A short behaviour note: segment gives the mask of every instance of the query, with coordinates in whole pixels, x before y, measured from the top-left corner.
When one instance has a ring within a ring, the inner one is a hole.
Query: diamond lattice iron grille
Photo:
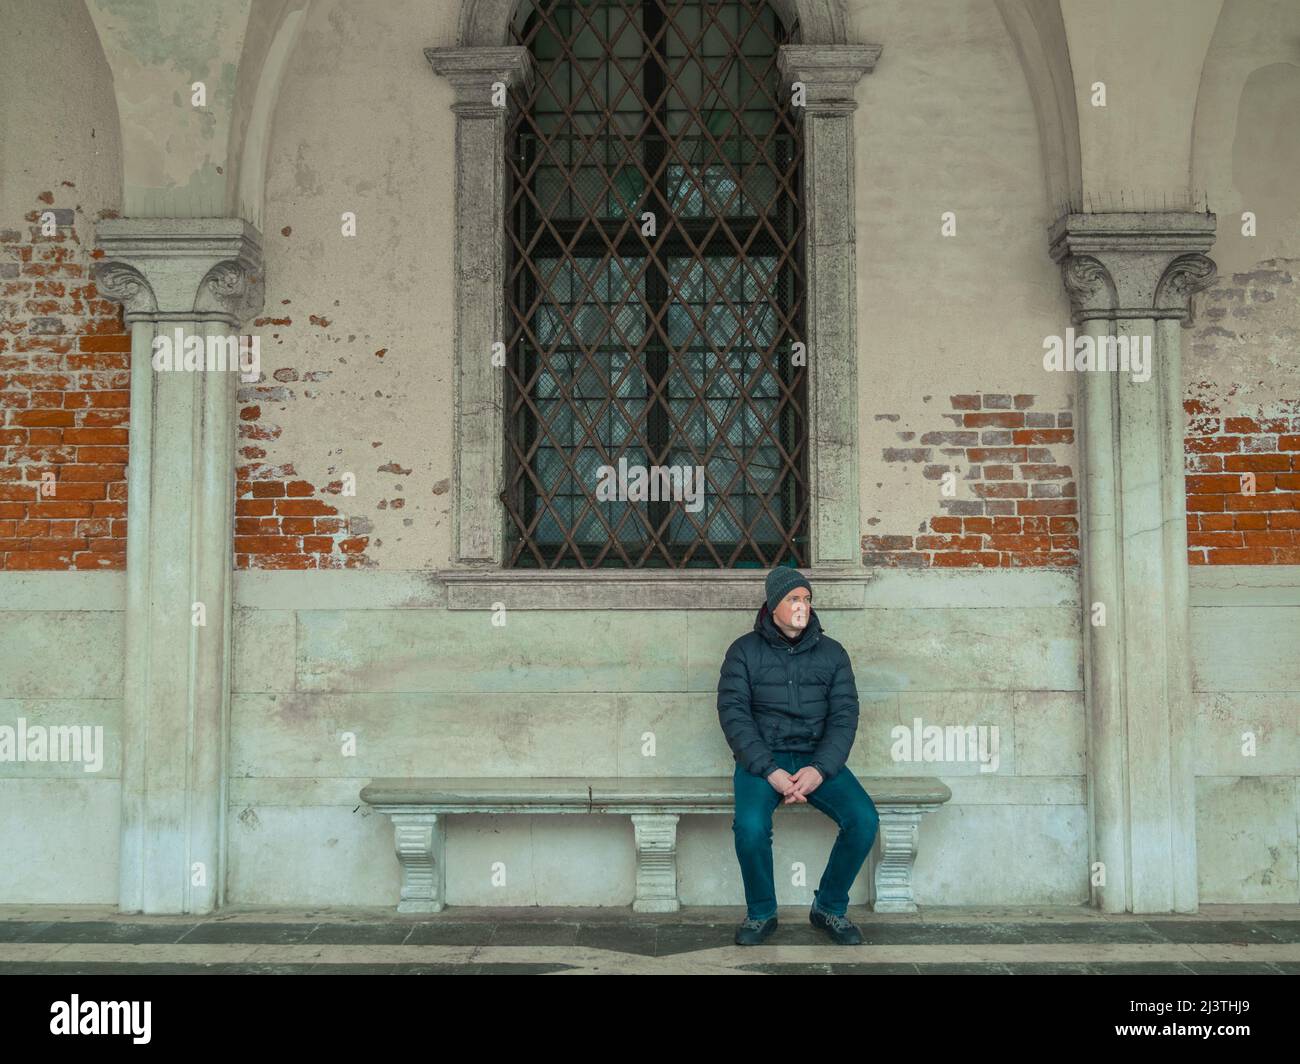
[[[531,90],[516,90],[507,138],[506,455],[503,501],[508,514],[507,567],[725,568],[808,562],[806,371],[796,345],[804,338],[802,140],[776,70],[777,47],[794,39],[764,0],[525,0],[512,26],[513,43],[530,49],[536,74]]]

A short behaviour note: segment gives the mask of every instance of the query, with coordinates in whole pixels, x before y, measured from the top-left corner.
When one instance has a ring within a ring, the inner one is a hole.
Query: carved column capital
[[[105,255],[95,267],[95,281],[107,298],[125,303],[127,320],[180,321],[213,321],[236,327],[262,310],[263,286],[260,233],[241,219],[125,219],[104,220],[96,228],[97,243]]]
[[[883,48],[875,44],[846,44],[842,45],[782,45],[778,51],[778,67],[787,92],[796,81],[805,87],[804,106],[795,109],[803,114],[849,115],[857,108],[853,90],[861,77],[873,70]]]
[[[1092,255],[1068,255],[1060,263],[1062,278],[1077,319],[1082,312],[1115,306],[1115,289],[1114,282],[1104,264]]]
[[[1212,284],[1217,274],[1217,265],[1205,254],[1193,253],[1177,257],[1168,265],[1157,286],[1156,293],[1156,304],[1159,309],[1185,311],[1189,306],[1191,297],[1195,292],[1203,290]]]
[[[206,314],[215,314],[236,322],[254,317],[262,308],[264,300],[264,279],[251,263],[238,260],[225,260],[213,266],[204,277],[196,297],[195,308]]]
[[[125,262],[118,260],[107,260],[95,264],[93,275],[99,293],[109,300],[123,304],[127,322],[149,317],[157,311],[156,297],[145,276],[137,269]]]
[[[508,113],[509,97],[506,108],[499,106],[493,101],[494,86],[499,83],[528,92],[532,87],[535,71],[531,54],[526,47],[431,47],[425,49],[425,55],[435,73],[447,79],[456,91],[452,109],[456,114],[480,118],[504,117]]]
[[[1063,282],[1070,296],[1075,323],[1092,318],[1116,320],[1130,318],[1187,320],[1191,294],[1212,284],[1216,267],[1206,253],[1213,244],[1216,221],[1215,215],[1178,211],[1065,215],[1053,225],[1050,236],[1050,254],[1061,266]]]

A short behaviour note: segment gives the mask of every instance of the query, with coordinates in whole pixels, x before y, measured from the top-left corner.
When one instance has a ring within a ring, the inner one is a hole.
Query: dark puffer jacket
[[[717,706],[721,728],[737,762],[752,774],[765,778],[779,767],[772,756],[773,751],[813,753],[812,763],[827,782],[843,768],[854,741],[859,715],[859,702],[849,656],[841,643],[824,634],[816,611],[811,609],[808,625],[795,641],[788,640],[775,625],[765,602],[757,613],[752,631],[733,641],[721,667]]]

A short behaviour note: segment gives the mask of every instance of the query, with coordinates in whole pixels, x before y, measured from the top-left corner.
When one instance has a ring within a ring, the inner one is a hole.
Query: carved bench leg
[[[636,896],[632,907],[634,912],[678,912],[680,908],[677,892],[676,831],[679,814],[632,814],[636,853]]]
[[[445,889],[445,815],[431,813],[398,813],[390,814],[394,824],[396,852],[401,871],[401,888],[397,909],[398,913],[419,912],[440,912],[444,909]]]
[[[920,821],[927,809],[914,806],[889,806],[877,804],[880,821],[881,856],[875,871],[875,897],[873,912],[908,913],[917,911],[913,890],[913,866],[918,849]]]

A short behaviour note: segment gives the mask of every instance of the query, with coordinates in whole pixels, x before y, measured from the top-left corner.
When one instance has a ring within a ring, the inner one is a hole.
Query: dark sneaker
[[[765,920],[761,920],[748,918],[742,922],[735,935],[735,944],[740,945],[756,945],[761,943],[772,934],[778,924],[778,917],[774,915]]]
[[[863,939],[859,928],[845,916],[836,915],[824,912],[814,905],[810,908],[810,922],[813,926],[822,928],[836,944],[853,945],[861,944]]]

